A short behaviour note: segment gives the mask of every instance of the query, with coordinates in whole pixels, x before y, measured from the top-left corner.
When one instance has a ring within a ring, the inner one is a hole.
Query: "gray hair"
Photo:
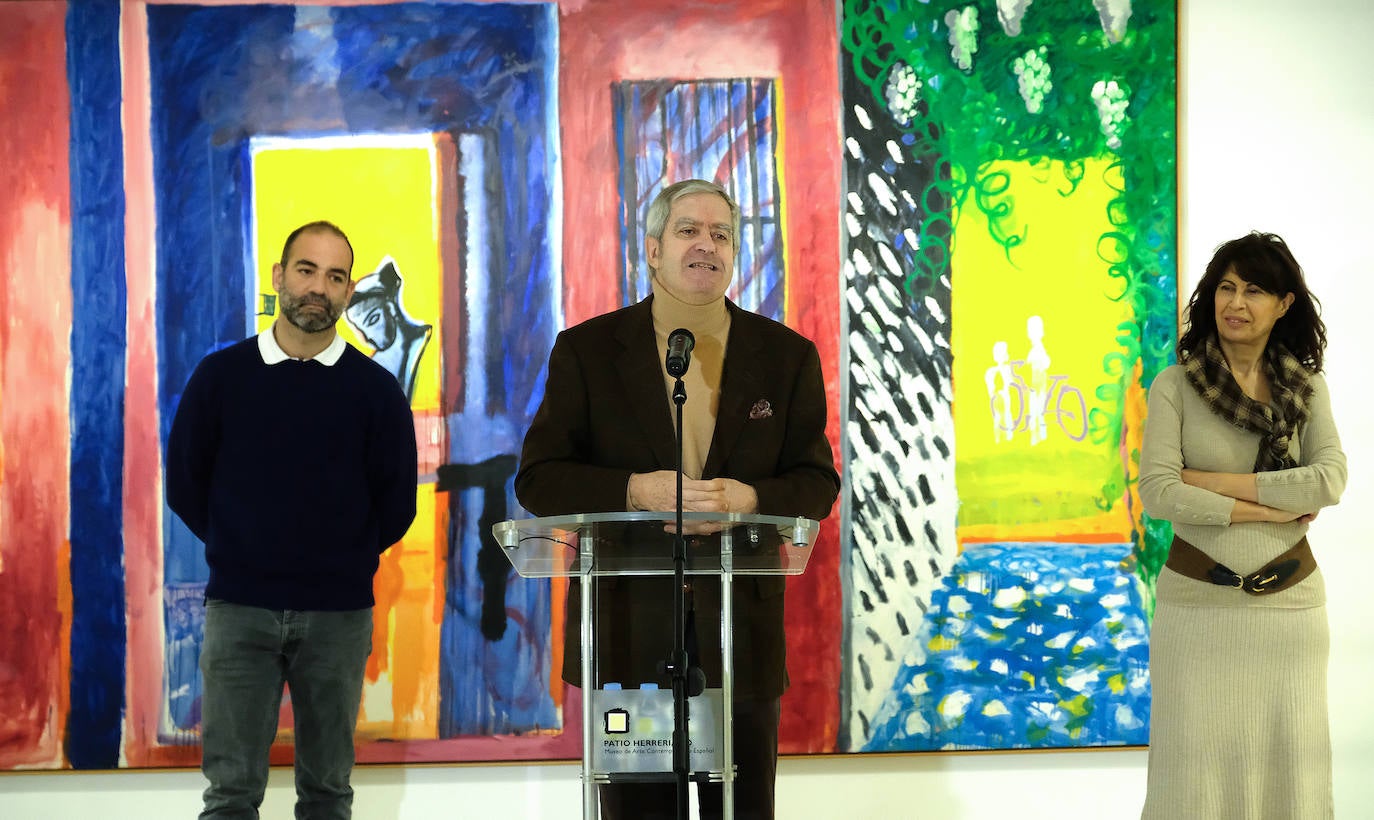
[[[655,197],[646,214],[646,235],[661,241],[672,205],[681,198],[695,194],[707,193],[719,195],[727,204],[730,210],[732,226],[732,240],[735,251],[739,250],[741,214],[739,204],[719,184],[701,179],[689,179],[680,181],[666,187]]]

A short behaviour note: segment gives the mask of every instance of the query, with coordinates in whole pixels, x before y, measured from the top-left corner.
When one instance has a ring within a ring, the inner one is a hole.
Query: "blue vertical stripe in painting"
[[[552,98],[556,92],[557,8],[552,4],[401,3],[384,5],[299,9],[285,5],[208,6],[154,5],[147,7],[156,220],[159,408],[164,442],[183,386],[203,355],[245,336],[245,282],[256,274],[247,269],[250,183],[243,148],[253,136],[303,137],[379,133],[448,133],[456,145],[464,134],[479,134],[493,149],[484,183],[493,209],[477,220],[454,214],[463,243],[483,243],[491,298],[482,307],[488,355],[478,366],[488,387],[481,407],[447,408],[452,462],[469,464],[518,451],[517,431],[525,430],[542,389],[539,375],[558,327],[557,246],[551,227],[558,178]],[[201,546],[170,512],[164,512],[164,600],[170,625],[175,602],[189,600],[207,575]],[[547,623],[548,583],[514,580],[507,601]],[[481,638],[465,638],[443,649],[440,666],[451,670],[488,651]],[[481,548],[480,534],[457,531],[447,560],[451,566],[467,566]],[[200,685],[195,668],[180,669],[169,644],[168,677],[193,698]],[[508,669],[496,668],[484,682],[504,702],[520,701]],[[468,706],[441,698],[441,724],[468,725],[479,716],[459,713]],[[546,702],[508,724],[545,726]],[[445,612],[445,631],[469,637],[456,609]],[[321,69],[321,50],[331,51],[338,72]],[[196,714],[172,710],[175,721],[184,729]],[[463,288],[460,275],[445,281],[444,288]],[[491,226],[479,236],[467,235],[471,225]],[[264,463],[271,459],[274,442],[264,441]],[[546,634],[526,645],[547,644]],[[463,363],[445,362],[448,373]]]
[[[120,7],[117,3],[70,3],[67,20],[67,63],[71,100],[70,170],[71,182],[71,282],[73,307],[71,343],[71,478],[70,573],[73,608],[70,641],[70,710],[64,744],[69,763],[76,769],[113,769],[119,764],[126,658],[122,525],[123,436],[126,334],[126,292],[124,272],[124,221],[119,43]]]

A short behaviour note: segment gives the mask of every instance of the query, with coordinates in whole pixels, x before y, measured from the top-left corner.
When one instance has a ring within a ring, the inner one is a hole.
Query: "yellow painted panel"
[[[961,501],[960,526],[977,527],[980,535],[1017,539],[1018,529],[1062,521],[1088,522],[1092,533],[1129,532],[1129,519],[1113,512],[1103,521],[1093,503],[1106,477],[1120,472],[1118,444],[1092,445],[1085,415],[1099,405],[1094,392],[1106,379],[1101,361],[1114,347],[1118,324],[1130,317],[1130,306],[1112,299],[1119,292],[1099,251],[1099,236],[1113,229],[1106,214],[1122,180],[1107,158],[1087,161],[1082,182],[1071,192],[1061,163],[996,162],[982,169],[984,174],[1005,174],[1006,189],[990,201],[1009,206],[1009,215],[989,228],[988,215],[968,197],[956,211],[952,255],[952,330],[956,471]],[[994,233],[1021,237],[1010,251],[994,238]]]
[[[412,406],[422,426],[440,412],[442,283],[434,186],[436,151],[420,139],[397,145],[341,145],[337,140],[266,148],[255,152],[253,167],[257,304],[261,312],[264,294],[272,294],[272,265],[279,261],[284,238],[302,223],[323,219],[334,223],[347,233],[355,253],[353,276],[355,282],[376,270],[385,259],[391,258],[403,280],[401,299],[407,315],[434,328],[418,362]],[[418,491],[416,521],[403,540],[383,555],[375,580],[374,649],[368,663],[358,729],[360,735],[398,739],[437,739],[439,649],[444,538],[436,524],[446,513],[437,506],[433,485],[425,484]],[[337,326],[345,340],[370,356],[376,351],[343,319]],[[276,315],[258,315],[257,330],[267,329]]]
[[[253,195],[258,255],[256,265],[258,294],[272,294],[272,264],[279,261],[284,239],[297,226],[320,218],[335,223],[348,235],[355,252],[353,275],[355,282],[378,268],[386,257],[393,259],[404,281],[403,296],[405,310],[417,320],[435,328],[420,362],[412,405],[417,411],[440,408],[440,353],[441,273],[434,188],[435,152],[432,147],[413,146],[308,147],[308,141],[300,147],[269,148],[256,152],[253,165]],[[343,319],[337,327],[346,340],[369,355],[374,349]],[[258,330],[266,328],[276,316],[259,315]],[[261,311],[261,295],[255,302]]]

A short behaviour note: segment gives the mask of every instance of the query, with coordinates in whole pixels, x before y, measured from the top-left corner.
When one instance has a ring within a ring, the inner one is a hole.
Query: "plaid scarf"
[[[1192,354],[1182,363],[1188,380],[1213,412],[1235,426],[1260,435],[1259,449],[1253,470],[1257,472],[1292,468],[1298,465],[1289,453],[1291,439],[1309,416],[1309,402],[1313,392],[1310,382],[1310,371],[1279,343],[1267,346],[1262,362],[1272,393],[1272,404],[1265,405],[1247,396],[1239,386],[1229,368],[1217,339],[1213,336],[1207,339],[1203,355]]]

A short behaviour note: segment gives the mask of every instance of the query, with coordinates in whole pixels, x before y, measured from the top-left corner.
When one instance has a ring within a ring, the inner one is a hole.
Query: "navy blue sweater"
[[[380,554],[403,536],[416,514],[417,452],[411,409],[395,377],[349,345],[333,367],[314,361],[287,360],[270,366],[264,363],[255,336],[203,358],[188,382],[175,415],[166,449],[166,492],[169,506],[205,544],[210,573],[206,597],[270,609],[343,610],[373,606],[372,582]]]

